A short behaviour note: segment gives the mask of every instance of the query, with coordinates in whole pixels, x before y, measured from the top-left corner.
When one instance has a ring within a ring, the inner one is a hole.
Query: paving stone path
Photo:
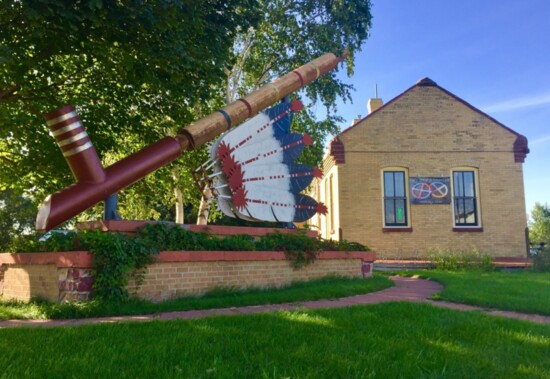
[[[343,307],[364,304],[371,304],[395,301],[424,302],[435,306],[464,311],[480,311],[490,315],[526,320],[541,323],[550,323],[550,316],[546,316],[488,309],[474,306],[445,302],[428,300],[427,298],[443,289],[442,285],[432,281],[421,279],[394,276],[390,277],[394,282],[396,286],[377,292],[330,300],[322,300],[280,304],[238,307],[204,310],[167,312],[150,315],[109,317],[63,320],[14,320],[0,321],[0,328],[23,327],[45,327],[76,326],[86,324],[110,323],[131,321],[136,322],[142,322],[156,320],[194,319],[218,315],[236,315],[253,314],[285,310],[314,309]]]

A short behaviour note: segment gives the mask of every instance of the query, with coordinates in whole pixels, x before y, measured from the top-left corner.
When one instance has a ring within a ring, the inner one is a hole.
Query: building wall
[[[328,169],[324,169],[325,174],[316,186],[318,195],[318,201],[322,201],[327,206],[327,214],[325,215],[318,214],[313,219],[309,221],[309,225],[315,225],[317,231],[323,238],[328,239],[339,240],[340,223],[339,218],[340,213],[339,198],[339,176],[338,172],[339,166],[334,165],[330,165]]]
[[[493,120],[463,103],[436,86],[415,86],[401,96],[338,136],[345,146],[345,164],[338,165],[339,181],[339,217],[344,239],[360,242],[367,245],[376,252],[379,258],[405,258],[424,257],[430,248],[448,248],[456,251],[476,248],[494,256],[526,256],[526,241],[525,237],[526,217],[523,182],[522,163],[515,162],[513,148],[517,135],[497,124]],[[383,226],[382,168],[396,166],[406,168],[410,177],[451,177],[451,168],[468,166],[478,170],[481,226],[482,231],[461,232],[453,231],[453,204],[436,204],[410,205],[410,225],[413,231],[401,232],[386,232]]]

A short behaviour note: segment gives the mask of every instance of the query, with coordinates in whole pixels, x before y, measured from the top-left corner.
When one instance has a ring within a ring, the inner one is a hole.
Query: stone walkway
[[[453,303],[428,300],[427,298],[436,293],[441,291],[443,287],[436,282],[415,278],[408,278],[395,276],[390,278],[395,282],[395,286],[382,291],[331,300],[323,300],[292,303],[227,308],[204,310],[167,312],[150,315],[109,317],[63,320],[16,320],[0,321],[0,328],[23,327],[43,327],[76,326],[86,324],[110,323],[126,321],[140,322],[158,320],[194,319],[218,315],[236,315],[253,314],[285,310],[314,309],[343,307],[364,304],[371,304],[395,301],[424,302],[435,306],[464,311],[479,311],[491,315],[518,319],[541,323],[550,323],[550,316],[535,315],[487,309],[479,307]]]

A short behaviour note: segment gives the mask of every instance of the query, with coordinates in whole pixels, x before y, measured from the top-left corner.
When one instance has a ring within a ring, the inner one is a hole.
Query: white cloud
[[[534,145],[543,144],[541,143],[549,142],[550,140],[550,135],[548,135],[546,136],[540,137],[536,139],[530,140],[529,141],[529,145],[530,147]]]
[[[514,99],[508,100],[486,106],[481,109],[487,113],[495,113],[525,108],[547,104],[550,104],[550,94],[542,94],[538,95],[529,97],[522,97]]]

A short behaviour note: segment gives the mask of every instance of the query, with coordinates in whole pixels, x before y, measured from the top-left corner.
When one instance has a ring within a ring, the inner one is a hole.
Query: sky
[[[353,103],[338,103],[338,112],[345,119],[340,128],[345,129],[358,114],[364,117],[367,113],[366,105],[369,98],[374,97],[374,87],[378,86],[378,95],[385,103],[414,85],[418,79],[429,77],[439,85],[512,129],[528,138],[530,151],[524,163],[524,178],[527,212],[531,212],[536,202],[550,205],[550,0],[372,0],[372,26],[370,36],[356,58],[355,74],[349,79],[341,69],[340,77],[355,87],[356,91],[352,93]]]

